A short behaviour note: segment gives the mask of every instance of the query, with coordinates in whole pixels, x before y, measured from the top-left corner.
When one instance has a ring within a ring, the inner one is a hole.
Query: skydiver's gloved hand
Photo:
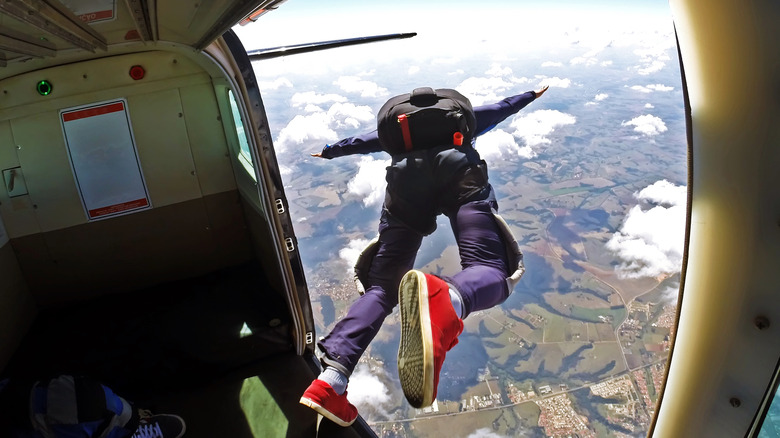
[[[317,157],[322,158],[322,153],[320,152],[316,153],[311,153],[312,158],[313,157]]]
[[[538,90],[539,91],[534,91],[535,95],[535,97],[538,99],[540,97],[548,90],[549,86],[547,85]]]

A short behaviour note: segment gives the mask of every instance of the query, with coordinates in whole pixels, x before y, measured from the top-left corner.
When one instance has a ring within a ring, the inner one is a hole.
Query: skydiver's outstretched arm
[[[548,90],[549,86],[545,86],[536,91],[530,91],[506,98],[494,104],[475,107],[476,125],[476,136],[482,135],[513,114],[517,113],[534,100],[540,97]],[[329,159],[347,155],[373,153],[382,151],[377,131],[375,130],[368,133],[343,139],[333,144],[326,145],[321,152],[311,154],[312,157],[324,158]]]
[[[479,106],[474,108],[476,119],[476,136],[482,135],[492,129],[511,115],[516,113],[546,92],[549,86],[545,86],[537,91],[530,91],[503,99],[503,100],[493,104]]]
[[[352,154],[364,154],[382,151],[377,132],[375,129],[374,131],[356,136],[343,139],[335,143],[325,146],[321,152],[310,154],[314,157],[317,157],[329,159]]]

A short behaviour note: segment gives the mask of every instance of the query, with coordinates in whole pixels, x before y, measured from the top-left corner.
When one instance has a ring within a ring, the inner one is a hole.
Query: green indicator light
[[[51,94],[51,93],[53,89],[52,84],[45,80],[41,80],[43,81],[38,82],[36,86],[37,90],[40,95],[45,96]]]

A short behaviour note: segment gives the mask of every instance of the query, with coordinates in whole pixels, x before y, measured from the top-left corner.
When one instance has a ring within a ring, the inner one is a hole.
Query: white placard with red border
[[[116,4],[116,0],[62,0],[61,2],[85,23],[90,23],[113,20],[115,18]]]
[[[92,220],[108,218],[150,208],[151,204],[141,167],[127,109],[127,102],[123,99],[60,110],[60,114],[67,150],[77,187],[88,219]]]

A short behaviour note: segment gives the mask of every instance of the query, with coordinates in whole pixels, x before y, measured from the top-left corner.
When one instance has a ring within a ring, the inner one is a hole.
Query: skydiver
[[[463,328],[463,319],[472,312],[490,308],[505,301],[522,273],[522,256],[507,226],[497,214],[498,207],[493,188],[488,181],[486,165],[474,147],[474,140],[545,93],[549,87],[512,96],[493,104],[475,107],[476,128],[470,142],[461,146],[447,145],[391,155],[391,165],[386,169],[387,189],[378,229],[378,241],[360,257],[370,254],[363,278],[364,293],[352,304],[347,313],[318,344],[324,369],[303,394],[300,402],[341,426],[350,426],[358,416],[357,408],[347,400],[347,382],[362,354],[378,332],[384,320],[400,301],[401,337],[398,355],[398,370],[403,391],[410,404],[418,408],[431,405],[436,396],[440,371],[447,351],[456,345]],[[440,277],[412,269],[422,238],[436,229],[436,218],[441,212],[448,217],[459,249],[462,270],[451,277]],[[384,151],[376,130],[369,133],[343,139],[310,155],[327,159],[353,154],[363,154]],[[519,268],[510,261],[512,244],[519,255]]]

